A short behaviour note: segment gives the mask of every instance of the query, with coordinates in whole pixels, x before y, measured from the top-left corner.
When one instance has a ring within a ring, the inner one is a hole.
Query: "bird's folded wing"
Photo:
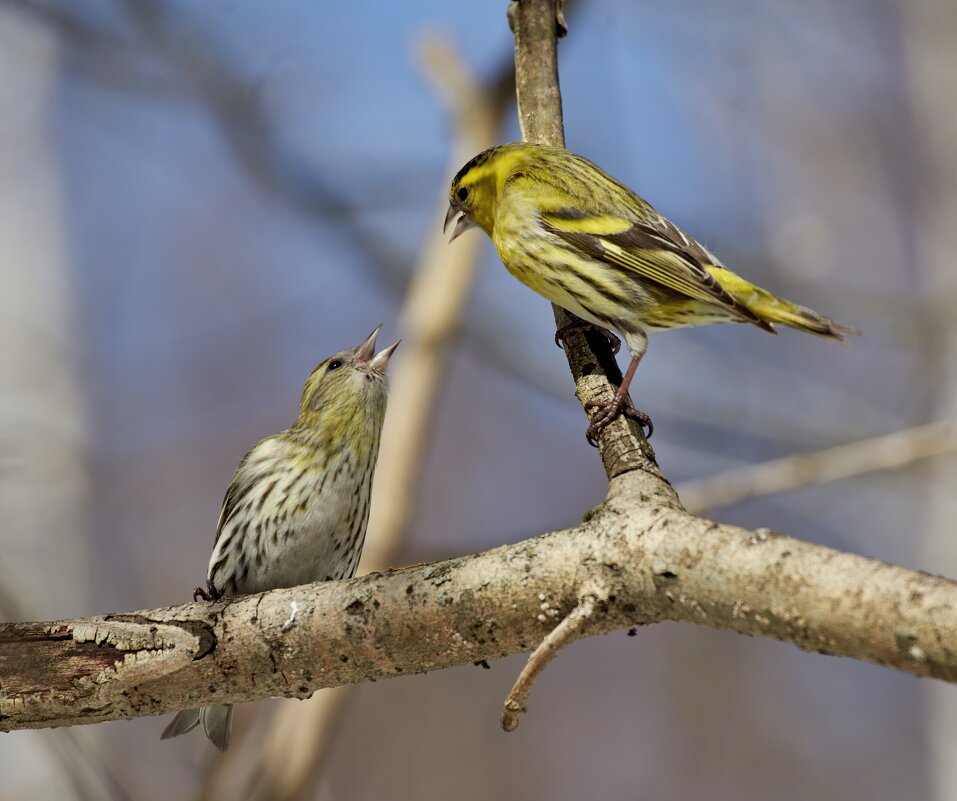
[[[270,456],[277,446],[277,436],[271,436],[260,441],[243,457],[226,491],[216,529],[216,541],[217,543],[225,525],[236,511],[242,501],[252,494],[259,496],[260,506],[277,482],[271,468]],[[265,479],[267,486],[262,486]]]
[[[217,542],[225,524],[236,510],[237,503],[252,487],[252,481],[237,482],[235,477],[227,489],[216,528],[216,540]]]
[[[734,299],[704,266],[715,262],[705,250],[664,218],[656,217],[650,222],[638,222],[609,214],[586,215],[574,207],[541,213],[543,227],[579,251],[608,264],[634,273],[637,278],[655,283],[691,298],[723,307],[743,320],[761,325],[759,318],[745,306]]]

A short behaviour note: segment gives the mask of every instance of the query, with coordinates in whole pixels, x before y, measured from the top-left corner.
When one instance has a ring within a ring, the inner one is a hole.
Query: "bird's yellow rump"
[[[647,347],[647,335],[661,330],[722,322],[747,322],[773,333],[777,323],[838,341],[857,331],[754,285],[725,268],[717,258],[632,191],[591,162],[563,148],[513,142],[491,148],[474,157],[458,172],[451,184],[446,227],[458,215],[452,238],[477,225],[491,237],[506,268],[527,286],[591,324],[621,332],[633,358],[613,403],[601,405],[588,430],[589,442],[618,414],[625,411],[650,427],[648,417],[626,405],[627,387]]]

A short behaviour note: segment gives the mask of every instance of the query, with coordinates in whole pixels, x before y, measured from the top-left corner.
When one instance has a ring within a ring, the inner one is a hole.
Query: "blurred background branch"
[[[957,4],[943,0],[901,4],[908,95],[912,105],[916,132],[913,150],[921,179],[914,197],[914,234],[917,242],[919,291],[942,313],[923,316],[917,330],[922,340],[915,359],[921,367],[919,390],[928,415],[957,419],[957,217],[957,116],[953,102],[957,94],[957,48],[954,41],[957,28]],[[957,459],[935,461],[922,482],[925,528],[917,558],[935,572],[957,572]],[[928,796],[937,801],[949,801],[957,796],[957,762],[952,758],[957,744],[957,695],[929,686],[924,697],[926,724],[921,734],[928,746]]]
[[[941,421],[814,452],[794,455],[771,461],[730,470],[716,475],[679,484],[676,488],[682,503],[689,512],[700,513],[752,499],[792,490],[806,485],[832,482],[876,471],[898,469],[934,457],[957,451],[957,425],[949,421]]]
[[[403,357],[395,369],[372,502],[372,514],[359,574],[388,570],[400,560],[417,507],[422,476],[434,429],[436,411],[450,353],[456,343],[477,265],[481,241],[475,236],[450,249],[438,223],[429,234],[408,289],[399,320]],[[263,736],[257,736],[258,747],[252,761],[240,748],[215,761],[200,798],[234,797],[254,801],[291,801],[305,796],[316,779],[356,687],[329,689],[302,703],[281,705]],[[422,39],[417,48],[421,69],[452,125],[453,144],[447,170],[449,175],[473,155],[495,143],[506,105],[501,87],[511,85],[511,68],[481,85],[447,38],[435,33]],[[443,185],[434,220],[440,220],[447,205],[447,194]]]

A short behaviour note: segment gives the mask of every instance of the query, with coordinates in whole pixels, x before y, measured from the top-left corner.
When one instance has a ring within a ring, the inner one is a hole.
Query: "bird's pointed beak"
[[[446,233],[448,227],[450,223],[459,211],[451,202],[446,214],[443,226],[443,234]]]
[[[356,356],[356,363],[363,365],[369,365],[374,358],[376,338],[383,324],[380,324],[359,347]]]
[[[449,240],[450,243],[463,233],[476,225],[469,216],[451,203],[446,215],[443,227],[443,233],[445,233],[450,223],[457,214],[461,214],[454,228],[452,235]]]
[[[390,346],[377,353],[371,361],[369,365],[371,370],[382,375],[385,374],[389,361],[394,352],[399,345],[401,341],[400,339]]]

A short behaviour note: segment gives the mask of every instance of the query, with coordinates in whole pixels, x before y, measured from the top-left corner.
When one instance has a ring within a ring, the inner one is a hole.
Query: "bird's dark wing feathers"
[[[242,470],[250,456],[247,452],[226,491],[216,529],[216,536],[214,543],[218,542],[224,526],[236,510],[241,502],[256,484],[258,476],[252,476]]]
[[[613,266],[631,271],[641,278],[692,298],[720,306],[741,319],[772,331],[772,327],[734,298],[704,266],[708,265],[719,266],[704,248],[667,220],[657,215],[648,221],[631,221],[627,227],[622,228],[623,219],[605,214],[593,214],[594,224],[589,224],[587,215],[575,208],[553,210],[542,214],[542,225],[549,231],[590,256]],[[609,233],[601,232],[607,219]]]

